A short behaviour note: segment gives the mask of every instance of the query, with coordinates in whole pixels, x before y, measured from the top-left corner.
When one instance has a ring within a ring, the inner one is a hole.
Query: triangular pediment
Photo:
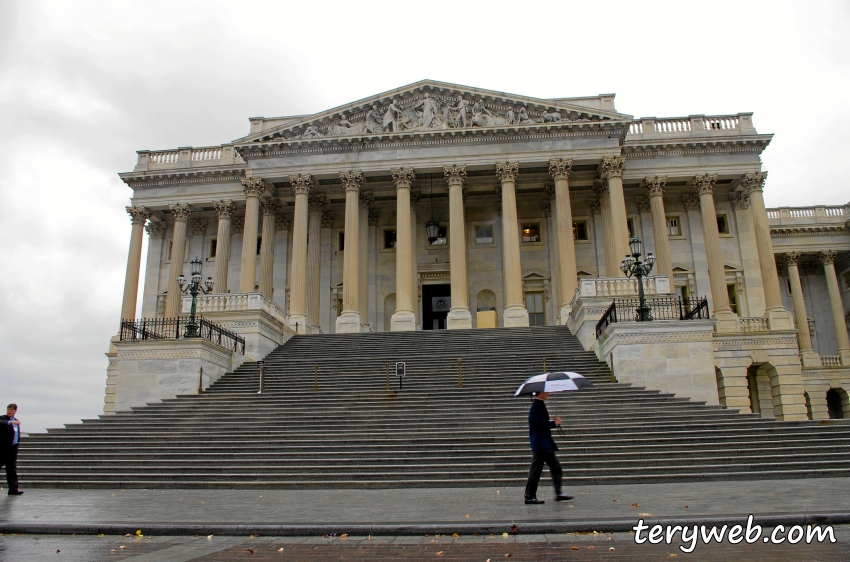
[[[510,128],[592,127],[620,125],[631,122],[632,117],[615,111],[584,106],[561,99],[547,100],[428,80],[419,82],[315,114],[293,118],[282,118],[270,127],[234,141],[234,144],[253,145],[260,143],[310,142],[353,137],[422,134],[464,134]]]

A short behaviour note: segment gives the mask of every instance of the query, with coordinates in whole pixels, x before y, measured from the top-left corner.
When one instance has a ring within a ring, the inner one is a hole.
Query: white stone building
[[[171,318],[188,312],[189,298],[181,296],[176,280],[194,256],[202,259],[202,277],[215,280],[212,294],[198,298],[198,314],[246,337],[248,360],[258,360],[294,333],[449,329],[564,324],[611,366],[617,379],[783,419],[826,418],[842,409],[850,416],[850,350],[846,322],[850,301],[850,206],[765,209],[762,194],[766,177],[759,157],[773,136],[756,132],[751,114],[638,119],[615,110],[613,95],[545,100],[427,80],[313,115],[250,119],[250,134],[221,146],[138,152],[136,169],[119,175],[135,191],[129,212],[133,223],[122,318]],[[184,349],[184,342],[122,342],[116,336],[110,348],[105,412],[188,390],[179,373],[206,363],[214,379],[244,360],[239,353]],[[650,297],[707,297],[712,320],[613,323],[597,336],[595,327],[613,298],[635,296],[637,284],[619,271],[632,235],[658,258],[646,288]],[[145,279],[139,279],[143,226],[149,234]],[[141,310],[134,310],[139,282],[145,286]]]

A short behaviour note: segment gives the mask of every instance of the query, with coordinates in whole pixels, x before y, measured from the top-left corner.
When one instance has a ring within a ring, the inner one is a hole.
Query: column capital
[[[636,204],[640,212],[650,212],[651,208],[650,202],[648,197],[644,196],[635,196]]]
[[[748,209],[750,205],[750,200],[749,193],[744,191],[730,191],[729,195],[733,208],[738,209]]]
[[[416,207],[420,202],[422,197],[422,193],[420,189],[411,189],[410,194],[410,202],[412,207]]]
[[[264,216],[272,216],[276,214],[281,210],[282,206],[280,201],[276,198],[265,198],[260,200],[260,205],[261,211]]]
[[[321,224],[322,228],[332,228],[335,220],[335,211],[330,210],[323,212],[321,220]]]
[[[142,206],[127,206],[125,208],[129,215],[131,220],[131,224],[140,224],[144,225],[146,221],[150,218],[152,214],[150,210],[146,207]]]
[[[368,222],[370,226],[376,226],[380,216],[380,207],[373,207],[369,209],[368,216]]]
[[[391,173],[393,181],[396,185],[396,189],[410,188],[415,178],[415,173],[413,168],[402,168],[400,169],[392,169]]]
[[[819,253],[818,256],[820,262],[825,265],[829,264],[833,264],[837,256],[837,251],[833,250],[827,250]]]
[[[246,197],[260,197],[265,194],[272,194],[274,190],[273,186],[267,181],[261,178],[252,177],[250,178],[244,178],[240,180]]]
[[[652,197],[659,197],[663,196],[664,189],[666,188],[667,176],[652,176],[645,178],[645,182],[644,191],[647,196]]]
[[[554,180],[569,180],[571,170],[573,163],[572,159],[565,160],[561,159],[553,159],[549,161],[549,172],[552,176]]]
[[[608,158],[604,158],[600,164],[598,170],[601,177],[606,179],[613,177],[622,177],[626,161],[625,157],[619,156],[618,157]]]
[[[694,176],[694,190],[700,195],[709,194],[713,194],[714,189],[718,176],[715,174],[705,174],[701,175]]]
[[[467,170],[466,166],[450,165],[452,166],[444,166],[444,176],[449,186],[458,185],[462,185],[467,176]]]
[[[682,194],[682,200],[686,210],[700,210],[700,201],[698,195],[688,194]]]
[[[500,182],[515,182],[519,172],[518,163],[505,162],[505,163],[496,163],[496,174]]]
[[[293,214],[288,214],[286,215],[275,215],[275,231],[290,231],[293,220]]]
[[[148,233],[150,239],[160,239],[164,237],[166,227],[166,223],[163,221],[151,221],[144,227]]]
[[[191,214],[191,208],[188,204],[184,203],[178,203],[169,205],[169,210],[173,216],[175,222],[179,221],[187,222]]]
[[[213,203],[214,210],[217,212],[219,219],[226,218],[230,218],[235,210],[236,206],[235,202],[231,200],[221,200]]]
[[[206,232],[208,224],[208,219],[198,219],[190,222],[191,232],[192,236],[203,236]]]
[[[609,197],[608,184],[607,180],[603,179],[596,179],[593,183],[592,190],[594,194],[598,197]]]
[[[325,194],[321,193],[309,193],[308,198],[309,212],[322,212],[326,204],[326,198]]]
[[[245,220],[244,217],[233,217],[231,225],[233,234],[243,233],[244,229],[244,224]]]
[[[786,252],[778,256],[781,264],[797,266],[801,256],[801,252]]]
[[[361,191],[359,194],[359,204],[361,207],[368,208],[373,204],[374,200],[374,196],[373,192],[369,191]]]
[[[743,176],[740,181],[743,191],[748,194],[754,191],[763,191],[764,183],[767,176],[767,172],[759,172],[757,173],[748,173]]]
[[[592,215],[599,215],[601,212],[601,200],[598,198],[591,198],[587,201]]]
[[[289,177],[290,184],[293,190],[296,195],[303,194],[309,194],[315,184],[314,178],[309,174],[296,174]]]
[[[339,175],[345,192],[353,191],[355,192],[359,192],[363,180],[361,171],[350,171],[348,172],[340,172]]]

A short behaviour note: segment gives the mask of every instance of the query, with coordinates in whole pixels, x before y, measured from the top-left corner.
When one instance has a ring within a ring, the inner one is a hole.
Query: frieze
[[[207,361],[225,368],[230,368],[230,361],[229,357],[214,354],[208,351],[197,349],[179,349],[175,350],[136,350],[118,351],[118,361],[147,360],[195,359]]]
[[[763,346],[787,348],[797,348],[797,342],[796,337],[786,338],[767,338],[755,336],[744,339],[715,339],[713,343],[715,351],[757,346]]]
[[[245,176],[245,169],[234,170],[190,171],[173,170],[168,173],[147,174],[134,177],[131,173],[119,175],[126,184],[133,189],[168,187],[191,184],[206,184],[232,182],[238,182]]]
[[[703,331],[687,332],[669,332],[638,334],[619,334],[611,335],[606,333],[600,340],[600,344],[605,345],[619,345],[642,344],[667,343],[694,342],[711,342],[713,337],[711,330],[707,329]]]

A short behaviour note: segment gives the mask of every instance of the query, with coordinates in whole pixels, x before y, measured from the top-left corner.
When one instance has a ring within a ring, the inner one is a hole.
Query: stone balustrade
[[[212,313],[244,311],[262,310],[279,321],[287,324],[289,315],[285,310],[276,303],[266,298],[260,293],[235,293],[217,294],[213,293],[208,295],[199,295],[196,300],[196,314],[200,316]],[[191,307],[191,296],[183,296],[182,313],[189,314]]]
[[[143,150],[137,152],[137,162],[134,172],[145,171],[157,171],[175,169],[244,164],[244,160],[237,154],[232,145],[228,144],[219,146],[205,147],[182,147],[177,149],[153,151]]]
[[[770,226],[779,226],[809,224],[826,223],[841,223],[850,218],[850,205],[838,205],[836,206],[785,207],[773,208],[766,209]]]
[[[574,306],[578,299],[584,297],[613,298],[617,297],[638,296],[637,278],[615,277],[579,278],[577,287],[570,305]],[[669,277],[665,276],[653,276],[645,279],[644,284],[645,295],[651,295],[670,294]]]
[[[769,332],[768,318],[764,317],[742,317],[738,319],[739,323],[739,332]]]
[[[823,367],[841,367],[841,361],[839,355],[829,356],[824,356],[820,356],[821,363]]]
[[[752,122],[752,113],[740,113],[735,115],[722,115],[716,116],[694,115],[686,117],[670,117],[662,118],[650,117],[638,119],[631,123],[629,131],[630,141],[638,137],[650,138],[654,135],[661,135],[692,136],[718,133],[739,135],[744,134],[752,134],[756,132]]]

